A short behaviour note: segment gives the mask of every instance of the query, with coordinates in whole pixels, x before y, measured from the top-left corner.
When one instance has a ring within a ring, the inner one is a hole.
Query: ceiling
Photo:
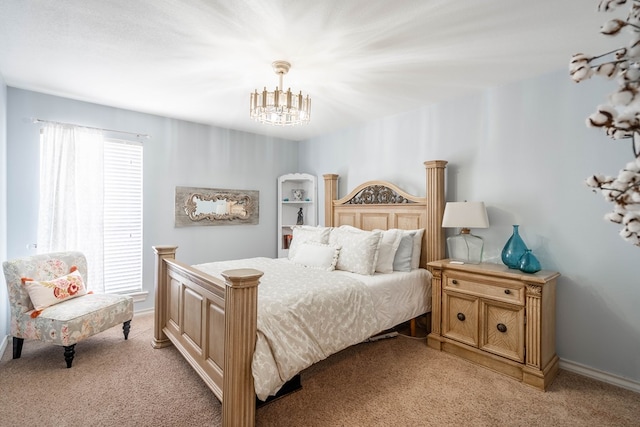
[[[599,34],[600,25],[612,17],[626,14],[627,7],[613,15],[597,12],[597,0],[137,0],[0,0],[0,72],[8,86],[222,127],[301,141],[365,121],[412,110],[437,102],[567,67],[572,53],[602,53],[613,41]],[[284,87],[312,96],[311,124],[297,127],[278,127],[254,123],[248,115],[249,93],[266,86],[271,91],[279,82],[270,65],[275,60],[288,60],[293,66],[284,79]]]

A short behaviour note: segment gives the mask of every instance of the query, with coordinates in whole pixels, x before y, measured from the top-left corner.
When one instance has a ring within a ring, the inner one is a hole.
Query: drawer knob
[[[452,284],[457,285],[458,283],[458,281],[454,279],[452,280]]]
[[[512,293],[511,292],[509,289],[505,289],[504,292],[504,293],[508,295]]]
[[[507,326],[502,323],[498,323],[497,326],[498,331],[503,333],[507,331]]]
[[[457,316],[458,320],[463,321],[466,319],[465,315],[462,313],[458,313]]]

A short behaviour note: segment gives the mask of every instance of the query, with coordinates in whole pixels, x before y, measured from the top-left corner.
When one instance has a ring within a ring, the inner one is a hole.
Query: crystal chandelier
[[[251,94],[250,105],[250,116],[255,120],[262,123],[283,126],[289,126],[309,123],[311,101],[309,96],[303,96],[302,91],[297,95],[293,94],[289,88],[285,93],[282,89],[283,87],[283,75],[287,73],[291,67],[290,63],[283,61],[276,61],[271,64],[275,72],[279,77],[279,84],[273,92],[268,92],[266,88],[259,94],[257,90]]]

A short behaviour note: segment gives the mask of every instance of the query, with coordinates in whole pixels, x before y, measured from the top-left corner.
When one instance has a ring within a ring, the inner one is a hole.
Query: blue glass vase
[[[534,273],[541,270],[541,266],[538,260],[535,256],[530,249],[527,249],[520,259],[519,266],[520,270],[526,273]]]
[[[512,269],[518,269],[520,264],[520,260],[528,248],[522,239],[519,234],[519,225],[513,225],[513,234],[506,243],[501,253],[502,262],[508,267]]]

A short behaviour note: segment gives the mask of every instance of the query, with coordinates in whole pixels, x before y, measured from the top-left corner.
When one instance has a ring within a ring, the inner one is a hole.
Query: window
[[[104,147],[104,260],[104,285],[106,293],[127,293],[140,291],[142,287],[142,214],[143,203],[142,172],[142,144],[118,140],[105,140]]]
[[[114,293],[134,293],[142,291],[142,207],[143,199],[142,174],[143,146],[139,142],[105,138],[101,132],[71,125],[49,124],[42,129],[40,165],[40,186],[37,247],[39,253],[76,250],[86,255],[88,266],[88,288],[97,292]]]

